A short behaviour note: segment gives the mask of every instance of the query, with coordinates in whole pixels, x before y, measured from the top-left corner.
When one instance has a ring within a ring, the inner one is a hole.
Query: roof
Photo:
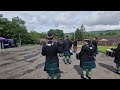
[[[106,39],[102,39],[99,41],[109,41]]]

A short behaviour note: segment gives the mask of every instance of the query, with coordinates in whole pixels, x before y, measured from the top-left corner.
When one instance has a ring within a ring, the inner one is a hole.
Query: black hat
[[[90,39],[86,39],[88,38],[84,39],[85,42],[90,43],[91,42]]]
[[[97,37],[94,38],[97,39]]]
[[[48,37],[54,36],[53,35],[50,31],[48,34]]]
[[[69,35],[65,36],[68,37],[68,36]]]

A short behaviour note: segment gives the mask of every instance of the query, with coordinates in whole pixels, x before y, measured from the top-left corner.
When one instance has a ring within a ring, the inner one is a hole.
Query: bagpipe
[[[76,54],[76,59],[79,60],[80,59],[79,55],[80,51],[77,51]]]

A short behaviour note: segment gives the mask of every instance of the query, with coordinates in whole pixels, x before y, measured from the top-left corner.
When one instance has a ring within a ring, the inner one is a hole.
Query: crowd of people
[[[78,54],[77,51],[77,39],[76,37],[72,43],[69,39],[69,36],[66,36],[65,40],[60,40],[57,42],[56,43],[53,39],[54,35],[53,34],[49,32],[47,36],[48,40],[47,42],[43,43],[42,52],[40,53],[44,56],[46,56],[46,58],[44,70],[45,71],[48,73],[48,78],[51,79],[57,79],[58,74],[60,73],[59,62],[58,53],[60,57],[63,57],[64,55],[64,63],[67,64],[71,64],[71,54],[72,56],[74,51],[75,54],[76,52],[76,59],[79,59],[80,61],[80,67],[83,69],[81,77],[83,79],[91,79],[91,72],[93,68],[96,68],[96,62],[95,64],[96,58],[97,53],[98,55],[98,49],[97,45],[98,45],[97,37],[93,38],[95,39],[91,41],[90,39],[86,38],[85,37],[84,42],[80,52]],[[115,52],[115,58],[114,63],[115,61],[117,68],[117,72],[115,73],[120,74],[120,43],[117,48],[112,50]],[[73,46],[73,51],[72,50],[72,44]]]

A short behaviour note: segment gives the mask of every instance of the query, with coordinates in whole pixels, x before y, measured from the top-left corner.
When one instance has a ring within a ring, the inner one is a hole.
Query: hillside
[[[120,34],[120,29],[116,29],[118,30],[106,30],[102,31],[104,30],[94,31],[90,31],[87,33],[95,33],[93,34],[105,33],[103,34],[114,32],[118,34]],[[71,36],[73,33],[65,33],[65,35],[67,35]]]
[[[109,33],[114,32],[118,34],[120,34],[120,29],[118,30],[106,30],[102,31],[104,30],[96,31],[90,31],[91,34],[91,32],[97,34],[102,33],[106,34],[104,33]]]

